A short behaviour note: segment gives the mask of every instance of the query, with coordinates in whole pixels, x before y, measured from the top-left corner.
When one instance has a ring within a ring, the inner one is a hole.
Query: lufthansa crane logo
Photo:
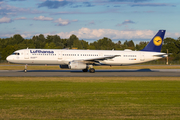
[[[159,46],[162,44],[162,38],[160,36],[156,36],[153,40],[154,45]]]

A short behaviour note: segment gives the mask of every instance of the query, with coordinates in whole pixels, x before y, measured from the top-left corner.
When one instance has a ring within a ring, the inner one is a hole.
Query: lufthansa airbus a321
[[[123,51],[117,50],[76,50],[56,49],[23,49],[15,51],[13,54],[9,55],[6,59],[8,62],[21,64],[25,64],[25,70],[23,71],[27,72],[27,64],[34,64],[41,65],[39,64],[50,65],[59,65],[61,69],[62,68],[69,69],[81,70],[86,73],[89,69],[90,74],[95,72],[95,70],[93,66],[105,65],[103,66],[119,66],[136,64],[150,61],[155,60],[162,58],[167,57],[167,53],[160,53],[165,33],[165,30],[159,30],[158,32],[152,39],[145,48],[139,51],[135,51],[129,50],[127,49]]]

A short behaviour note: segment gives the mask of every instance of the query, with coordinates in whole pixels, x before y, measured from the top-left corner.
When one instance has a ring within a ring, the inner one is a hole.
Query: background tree
[[[67,46],[68,48],[72,48],[73,46],[74,41],[78,41],[79,39],[75,36],[77,35],[72,34],[74,35],[71,35],[69,39],[67,41]]]
[[[111,39],[104,37],[103,39],[99,39],[96,43],[96,41],[90,44],[90,47],[93,48],[94,48],[98,50],[98,49],[101,50],[110,50],[115,49],[115,45],[114,41],[113,43]],[[93,47],[93,46],[94,46],[95,47]]]
[[[121,41],[119,41],[115,44],[115,48],[113,49],[118,50],[123,50],[123,44],[122,46]]]
[[[87,42],[83,40],[81,40],[82,48],[83,49],[88,49],[89,47],[89,46],[88,42]]]
[[[138,45],[137,43],[135,49],[137,50],[141,50],[149,43],[147,42],[140,42]]]
[[[35,44],[35,48],[44,48],[45,44],[46,44],[46,40],[43,34],[38,35],[40,36],[33,36],[32,40],[33,40]]]
[[[175,39],[171,38],[166,38],[165,40],[164,38],[164,43],[162,47],[162,52],[165,52],[166,54],[168,48],[168,50],[169,54],[170,52],[169,57],[170,59],[177,60],[179,58],[178,55],[179,57],[178,53],[179,55],[179,50],[178,45],[175,45],[178,43]]]
[[[15,46],[11,45],[7,45],[2,51],[2,52],[1,56],[2,54],[1,59],[4,60],[5,60],[7,56],[12,54],[17,48],[16,44]]]
[[[132,40],[128,41],[126,40],[124,43],[124,49],[128,49],[135,50],[135,46],[133,41]]]
[[[53,35],[48,35],[46,39],[46,43],[45,48],[47,49],[51,49],[47,47],[47,42],[49,46],[51,43],[51,47],[54,46],[55,45],[55,48],[53,49],[57,48],[55,49],[60,49],[64,48],[64,43],[63,45],[61,38],[57,35],[55,35],[51,36]],[[54,45],[53,45],[53,44],[54,44]]]
[[[24,41],[24,38],[19,34],[15,34],[11,40],[11,44],[18,44]]]

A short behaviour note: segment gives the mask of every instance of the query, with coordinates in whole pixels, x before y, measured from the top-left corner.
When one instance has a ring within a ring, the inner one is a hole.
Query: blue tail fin
[[[161,50],[162,45],[164,37],[166,30],[159,30],[158,32],[148,44],[147,46],[146,44],[146,47],[140,51],[145,51],[156,52],[160,52]]]

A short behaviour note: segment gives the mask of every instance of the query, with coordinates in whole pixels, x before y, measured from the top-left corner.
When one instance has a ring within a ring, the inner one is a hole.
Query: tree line
[[[111,49],[118,50],[130,49],[133,50],[141,50],[149,43],[147,42],[139,42],[139,43],[135,45],[133,41],[134,40],[127,40],[123,43],[120,42],[122,41],[118,41],[117,43],[115,43],[110,39],[106,37],[103,38],[93,42],[94,43],[88,43],[87,41],[83,40],[79,40],[79,38],[75,35],[71,35],[69,38],[65,39],[60,38],[60,36],[56,35],[48,35],[46,38],[43,34],[37,35],[39,36],[34,36],[30,39],[24,39],[20,34],[16,34],[12,37],[8,38],[0,38],[0,60],[5,60],[7,56],[11,54],[16,50],[29,48],[52,49],[62,49],[66,48],[71,49],[81,49],[100,50],[113,50]],[[165,38],[164,41],[164,43],[162,47],[162,52],[165,52],[166,54],[167,48],[170,54],[170,60],[180,60],[180,37],[177,39],[169,38]]]

